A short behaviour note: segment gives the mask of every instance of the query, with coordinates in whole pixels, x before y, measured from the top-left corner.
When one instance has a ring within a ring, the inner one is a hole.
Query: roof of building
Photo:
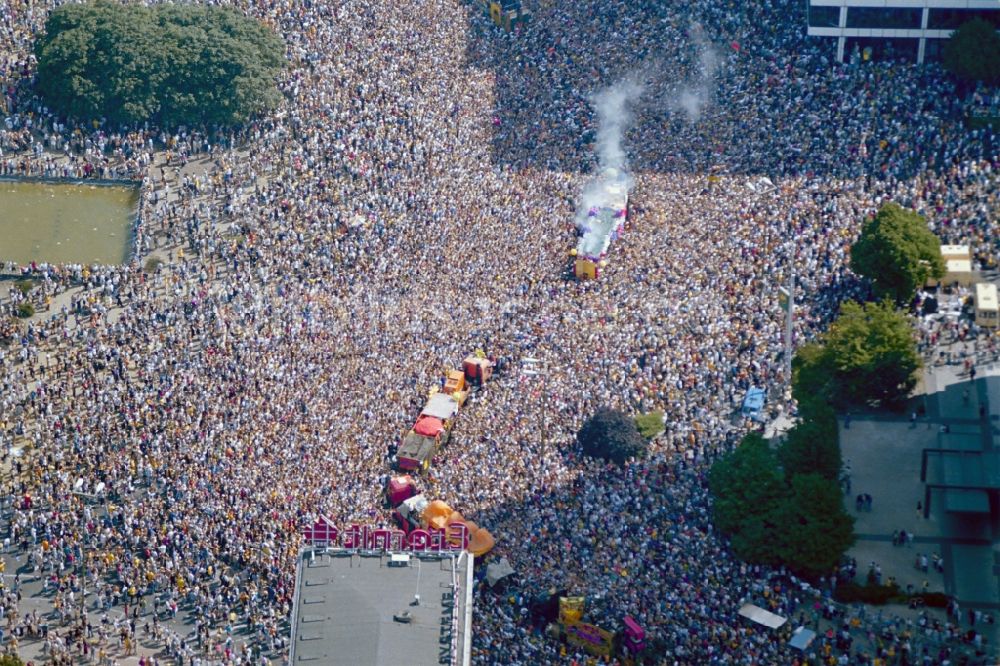
[[[452,396],[448,394],[438,392],[432,395],[429,399],[421,413],[423,415],[433,416],[443,420],[451,419],[459,412],[459,405],[457,400]]]
[[[1000,450],[984,451],[925,449],[924,454],[925,461],[922,476],[926,483],[943,488],[966,490],[1000,490]]]
[[[970,245],[962,245],[944,244],[940,246],[941,254],[944,259],[971,259]]]
[[[946,271],[949,273],[966,273],[971,272],[972,268],[971,261],[967,259],[946,259],[945,262]]]
[[[414,554],[395,554],[397,559],[405,560],[404,566],[390,566],[393,556],[389,553],[330,552],[305,550],[300,559],[296,579],[291,658],[294,665],[351,666],[414,664],[438,664],[467,665],[471,643],[471,608],[472,556],[463,552],[418,557]],[[393,618],[408,612],[410,621],[406,624]],[[410,605],[419,593],[420,605]]]
[[[989,283],[977,283],[975,293],[976,307],[982,309],[997,309],[998,305],[997,289],[996,285]]]
[[[422,461],[433,456],[436,450],[438,444],[436,439],[419,434],[411,430],[404,438],[403,442],[397,452],[397,459],[417,460]]]

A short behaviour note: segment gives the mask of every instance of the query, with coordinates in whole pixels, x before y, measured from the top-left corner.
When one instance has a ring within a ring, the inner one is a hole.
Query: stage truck
[[[581,235],[576,247],[569,253],[574,259],[573,268],[575,277],[580,280],[597,279],[606,264],[606,258],[611,242],[619,237],[624,231],[628,215],[628,177],[617,169],[607,167],[586,188],[582,196],[582,205],[577,217],[577,226]]]
[[[473,388],[483,385],[492,375],[494,365],[480,350],[465,359],[461,370],[449,370],[440,388],[436,387],[432,390],[414,425],[404,433],[396,455],[396,466],[398,470],[423,472],[428,469],[435,454],[449,439],[456,416]]]

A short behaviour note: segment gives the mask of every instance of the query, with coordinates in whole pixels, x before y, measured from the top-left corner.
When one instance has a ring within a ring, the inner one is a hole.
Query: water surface
[[[22,265],[32,261],[49,263],[118,264],[126,262],[131,251],[131,232],[139,196],[138,187],[77,184],[61,184],[0,181],[0,261],[14,261]]]

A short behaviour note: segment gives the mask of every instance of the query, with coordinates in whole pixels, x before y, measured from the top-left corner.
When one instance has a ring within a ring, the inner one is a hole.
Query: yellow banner
[[[561,597],[559,600],[559,620],[561,624],[568,625],[577,623],[581,619],[584,608],[585,601],[585,597]]]
[[[608,656],[612,654],[614,634],[594,625],[583,623],[576,623],[565,627],[568,642],[573,645],[579,646],[592,655],[603,656]]]

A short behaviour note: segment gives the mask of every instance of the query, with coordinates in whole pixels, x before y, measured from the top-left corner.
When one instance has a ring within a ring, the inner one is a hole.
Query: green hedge
[[[936,608],[947,608],[950,598],[947,594],[939,592],[933,592],[909,595],[901,591],[898,585],[861,585],[854,583],[839,583],[834,592],[834,599],[839,602],[847,604],[852,603],[863,603],[875,605],[883,605],[889,603],[905,604],[913,600],[921,600],[925,606]]]
[[[946,594],[937,592],[914,595],[914,597],[923,599],[925,606],[936,608],[947,608],[950,598]]]
[[[839,583],[834,591],[834,599],[842,603],[853,603],[858,602],[876,605],[882,605],[892,602],[905,602],[907,598],[899,589],[898,585],[859,585],[855,583]]]
[[[663,419],[664,415],[662,411],[654,411],[647,414],[643,414],[635,417],[636,426],[642,436],[648,440],[652,439],[661,433],[664,429]]]

